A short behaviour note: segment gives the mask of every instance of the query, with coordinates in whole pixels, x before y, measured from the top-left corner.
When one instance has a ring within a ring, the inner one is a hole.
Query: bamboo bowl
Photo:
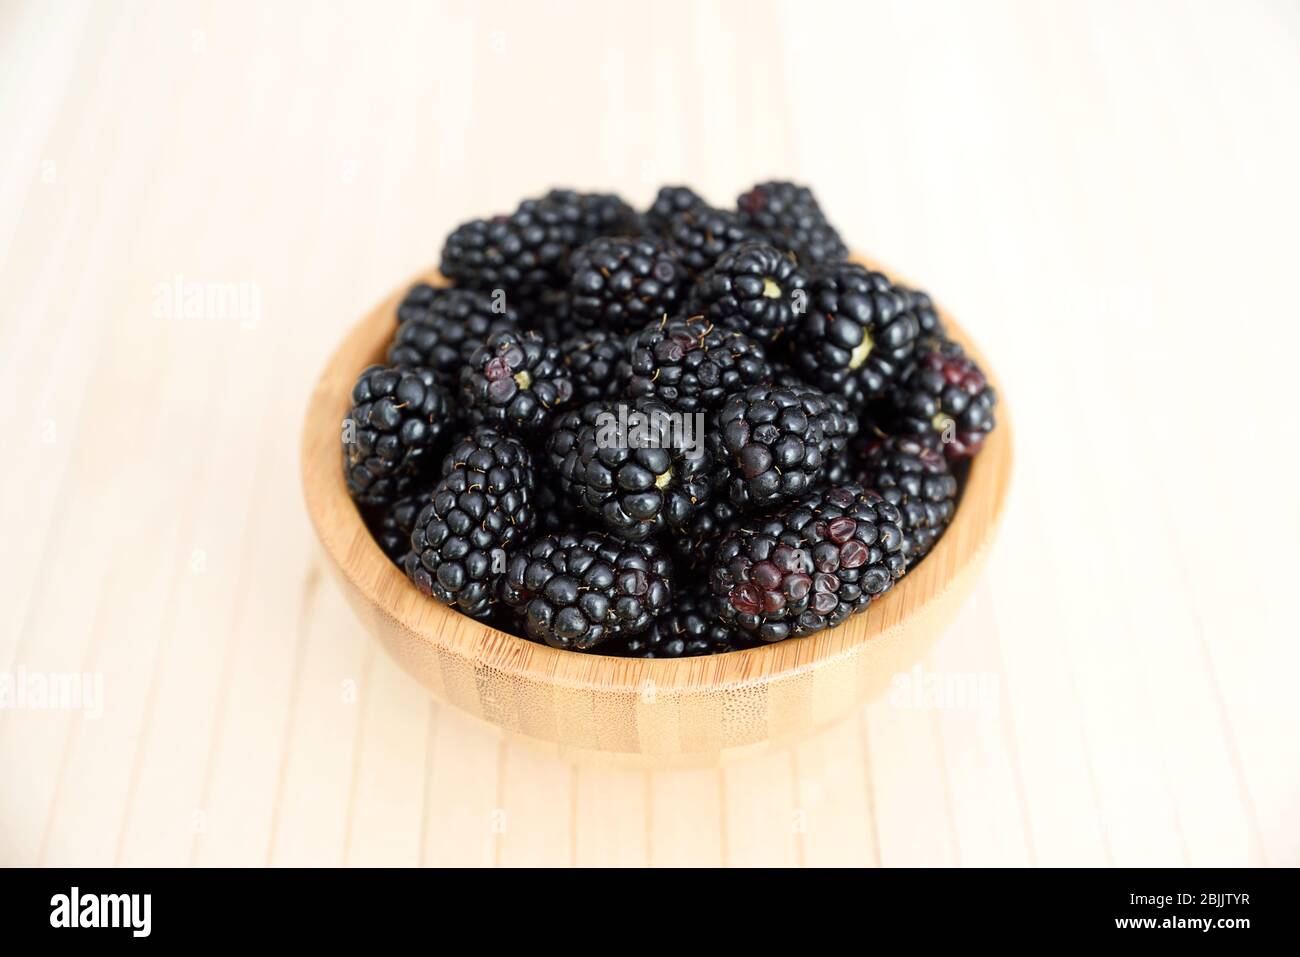
[[[887,594],[838,628],[807,637],[728,654],[676,660],[627,659],[562,651],[495,630],[422,596],[374,542],[348,495],[341,468],[340,429],[355,378],[365,366],[383,359],[408,282],[357,323],[332,355],[314,390],[305,420],[302,449],[302,475],[307,508],[330,565],[360,621],[408,672],[440,699],[564,757],[643,767],[708,765],[783,744],[838,719],[874,697],[925,654],[952,619],[979,575],[1004,507],[1012,461],[1011,430],[1002,393],[998,426],[970,467],[953,523],[931,553]],[[940,309],[950,332],[994,379],[987,363],[961,329]],[[435,272],[412,279],[439,282]]]

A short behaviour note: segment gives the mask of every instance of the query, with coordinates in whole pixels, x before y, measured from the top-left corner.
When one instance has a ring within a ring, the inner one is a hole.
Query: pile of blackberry
[[[358,378],[342,428],[344,480],[378,545],[424,595],[498,628],[565,650],[626,657],[671,658],[723,653],[816,633],[864,610],[934,549],[954,515],[966,461],[978,453],[995,424],[996,395],[977,365],[948,334],[928,295],[848,260],[848,248],[808,187],[767,181],[743,192],[732,209],[715,207],[688,186],[664,186],[643,212],[614,195],[557,189],[451,231],[441,251],[443,285],[419,283],[401,300],[385,364],[368,367]]]

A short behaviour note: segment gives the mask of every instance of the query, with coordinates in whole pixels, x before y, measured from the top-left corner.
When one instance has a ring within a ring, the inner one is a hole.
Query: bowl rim
[[[437,652],[524,682],[621,694],[651,687],[660,690],[738,687],[792,677],[858,651],[864,643],[900,638],[910,617],[923,606],[942,597],[967,568],[983,560],[1006,505],[1012,461],[1012,431],[1003,391],[992,369],[968,335],[937,302],[934,306],[951,335],[980,366],[999,398],[998,425],[970,466],[954,518],[943,536],[922,562],[865,610],[835,628],[806,637],[714,655],[676,659],[637,659],[561,650],[500,631],[423,596],[373,539],[348,493],[339,459],[340,426],[356,376],[368,365],[382,360],[396,323],[396,308],[415,283],[447,284],[436,270],[423,270],[395,290],[352,326],[332,353],[311,394],[304,419],[300,462],[304,496],[311,523],[336,570],[376,611]],[[916,289],[874,260],[855,254],[850,259]]]

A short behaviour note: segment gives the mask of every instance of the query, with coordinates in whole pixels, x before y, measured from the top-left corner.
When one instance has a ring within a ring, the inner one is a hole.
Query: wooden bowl
[[[1003,510],[1012,462],[1011,429],[1002,395],[998,426],[972,465],[952,524],[930,555],[866,611],[833,630],[754,649],[681,660],[626,659],[562,651],[495,630],[421,595],[371,538],[348,494],[341,468],[340,424],[348,410],[350,389],[362,368],[382,360],[395,326],[395,310],[411,283],[407,283],[355,325],[328,362],[311,398],[303,433],[302,472],[307,508],[330,564],[361,622],[407,670],[439,698],[507,730],[536,740],[554,752],[570,758],[597,758],[635,766],[698,766],[767,749],[832,722],[887,688],[893,675],[910,668],[935,642],[970,591],[982,567]],[[941,311],[950,332],[988,372],[990,368],[952,318]],[[416,277],[436,284],[440,277],[432,273]]]

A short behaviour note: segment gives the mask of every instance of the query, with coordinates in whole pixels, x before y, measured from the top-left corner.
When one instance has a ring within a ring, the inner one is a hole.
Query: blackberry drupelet
[[[857,428],[856,420],[828,395],[811,388],[759,385],[728,397],[714,419],[708,442],[719,465],[718,479],[734,505],[743,510],[770,506],[802,496],[823,480],[827,464],[841,454]]]
[[[744,242],[724,253],[693,289],[688,306],[690,314],[701,314],[716,324],[736,329],[766,344],[773,343],[794,329],[808,304],[807,277],[791,256],[768,244],[759,242]]]
[[[910,566],[928,553],[947,527],[953,517],[958,488],[944,455],[912,437],[884,437],[866,448],[860,471],[862,485],[878,493],[899,510],[904,538],[904,554]]]
[[[671,564],[654,542],[630,543],[607,533],[545,535],[511,557],[499,588],[502,599],[515,610],[529,637],[557,648],[587,650],[607,640],[644,631],[670,607],[672,597]]]
[[[813,265],[843,260],[849,251],[839,235],[826,219],[810,189],[787,182],[769,182],[760,184],[740,196],[737,203],[743,223],[754,232],[784,251],[792,253],[804,264]]]
[[[772,372],[762,345],[740,332],[716,325],[699,316],[682,319],[663,319],[649,324],[629,339],[625,357],[619,367],[617,377],[627,395],[634,398],[647,397],[658,398],[680,412],[690,413],[718,408],[727,395],[770,379]]]
[[[575,324],[622,333],[629,332],[665,315],[676,314],[684,303],[689,279],[678,258],[659,241],[647,238],[601,237],[578,249],[570,259],[571,278],[569,287]]]
[[[448,236],[443,248],[440,269],[443,275],[461,287],[485,291],[504,290],[509,304],[522,314],[532,311],[545,290],[562,288],[567,278],[567,264],[571,252],[587,240],[589,228],[581,202],[548,198],[540,200],[525,200],[513,214],[473,220],[458,227]]]
[[[997,396],[979,368],[955,342],[939,337],[927,337],[918,344],[915,355],[886,398],[886,416],[894,432],[915,436],[935,447],[940,447],[951,461],[974,457],[996,424],[993,412]]]
[[[551,345],[535,332],[500,331],[493,334],[475,350],[461,372],[461,391],[462,403],[472,422],[496,425],[511,431],[525,432],[543,428],[552,410],[567,404],[573,397],[573,385],[557,346]]]
[[[883,274],[872,272],[855,263],[835,263],[814,271],[808,290],[807,310],[800,323],[797,348],[791,350],[796,367],[809,382],[825,391],[843,395],[857,405],[880,397],[894,383],[913,350],[919,331],[919,322],[910,308],[913,299],[906,291],[895,288]]]
[[[653,658],[678,658],[722,653],[754,646],[756,642],[744,632],[719,620],[720,599],[712,595],[707,583],[675,588],[672,609],[659,615],[646,631],[610,641],[601,649],[602,653],[628,657]]]
[[[624,361],[627,345],[626,336],[597,329],[567,339],[560,347],[563,360],[568,367],[574,388],[576,401],[583,402],[613,397],[622,389],[617,374],[620,362]]]
[[[719,257],[738,244],[754,238],[754,234],[744,226],[737,214],[705,206],[701,206],[672,216],[664,233],[669,245],[690,273],[698,277],[713,267]]]
[[[898,509],[876,494],[854,485],[828,487],[774,513],[746,521],[722,541],[709,579],[713,593],[723,600],[719,606],[720,619],[766,642],[807,635],[839,624],[889,589],[904,572],[903,537]]]
[[[442,476],[414,523],[404,567],[408,576],[423,593],[477,618],[489,614],[495,601],[498,583],[505,570],[509,554],[530,536],[534,527],[533,478],[529,453],[519,441],[482,425],[457,442],[442,464]]]
[[[492,332],[517,327],[518,317],[514,310],[504,308],[498,311],[489,295],[474,290],[434,287],[421,282],[410,290],[397,311],[399,326],[387,355],[390,365],[432,368],[442,374],[455,374],[473,352]]]
[[[369,506],[385,506],[408,493],[427,466],[450,417],[450,399],[437,374],[429,368],[394,368],[373,364],[361,373],[352,391],[352,408],[343,423],[344,468],[349,491],[358,503]]]
[[[644,216],[647,227],[660,234],[666,233],[674,216],[708,205],[701,197],[688,187],[682,186],[662,186],[658,192],[654,201]]]
[[[410,551],[410,536],[419,512],[431,498],[431,490],[424,490],[398,499],[386,507],[370,515],[368,525],[374,538],[388,557],[401,567],[405,555]]]
[[[937,336],[946,338],[947,334],[945,327],[929,295],[923,291],[907,289],[906,287],[896,286],[908,299],[908,310],[917,318],[920,336]]]
[[[555,421],[547,446],[547,458],[560,477],[564,494],[597,519],[611,532],[635,542],[687,524],[698,505],[709,498],[713,484],[711,455],[703,446],[703,436],[662,434],[657,431],[661,425],[667,430],[672,409],[652,398],[627,401],[596,401],[561,414]],[[698,444],[694,455],[687,443]]]

